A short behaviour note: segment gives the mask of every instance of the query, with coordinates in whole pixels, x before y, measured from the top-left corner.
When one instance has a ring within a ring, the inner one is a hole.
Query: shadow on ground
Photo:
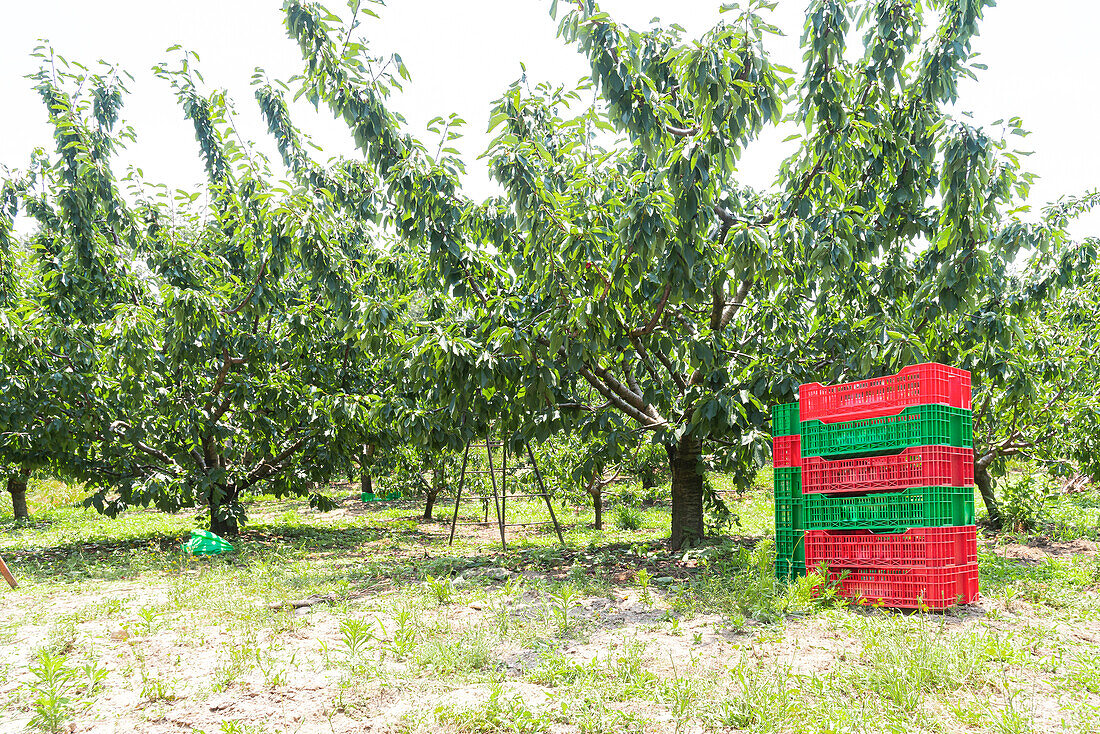
[[[53,581],[124,578],[146,571],[170,571],[191,563],[227,563],[243,567],[306,558],[318,552],[341,551],[352,553],[358,548],[394,535],[392,530],[362,526],[354,527],[321,528],[296,524],[258,523],[246,527],[238,537],[230,539],[236,549],[232,552],[216,556],[196,557],[184,553],[182,547],[190,533],[174,534],[154,531],[119,540],[76,541],[43,548],[7,551],[4,557],[17,575],[28,580]],[[406,536],[416,534],[403,529],[396,531]]]

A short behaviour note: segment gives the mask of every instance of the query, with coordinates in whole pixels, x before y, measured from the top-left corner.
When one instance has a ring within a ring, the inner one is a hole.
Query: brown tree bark
[[[985,466],[975,466],[975,483],[986,507],[990,526],[998,530],[1003,527],[1003,518],[993,489],[992,478]]]
[[[597,530],[603,530],[602,503],[602,484],[601,480],[602,470],[594,473],[586,490],[592,498],[594,510],[594,528]]]
[[[209,502],[211,532],[223,538],[237,536],[239,532],[238,520],[234,517],[221,517],[219,510],[224,507],[229,507],[237,502],[239,493],[235,487],[222,487],[222,502],[217,502],[213,492]]]
[[[667,447],[672,477],[671,483],[672,505],[672,529],[670,543],[671,549],[676,550],[693,545],[704,536],[703,509],[703,476],[699,469],[702,448],[699,440],[690,436],[684,436],[675,447]]]
[[[361,488],[361,493],[368,493],[373,494],[373,488],[372,477],[368,468],[368,461],[373,455],[375,448],[374,444],[368,444],[363,446],[363,458],[360,464],[361,474],[360,478]]]
[[[15,519],[25,519],[29,517],[26,501],[26,494],[29,475],[29,471],[21,470],[19,474],[10,476],[7,481],[7,490],[11,497],[13,508],[13,512]]]
[[[442,467],[437,466],[432,469],[432,482],[426,493],[426,502],[423,520],[433,520],[432,514],[437,499],[443,488],[444,476],[444,471]]]

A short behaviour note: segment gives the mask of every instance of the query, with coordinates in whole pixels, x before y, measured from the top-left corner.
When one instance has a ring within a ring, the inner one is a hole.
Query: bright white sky
[[[137,129],[138,141],[123,155],[123,163],[141,166],[147,180],[185,188],[203,180],[197,145],[166,83],[153,78],[149,67],[167,57],[163,50],[178,42],[199,53],[207,83],[228,89],[237,106],[240,128],[276,161],[253,98],[249,80],[257,65],[276,78],[287,79],[300,68],[301,58],[282,28],[281,0],[189,0],[185,2],[152,2],[148,0],[42,0],[7,4],[0,30],[0,94],[4,110],[0,131],[0,165],[24,167],[34,146],[53,147],[43,108],[24,76],[36,68],[29,54],[39,38],[49,39],[61,55],[87,63],[103,58],[121,65],[136,77],[122,115]],[[467,192],[478,199],[494,190],[477,155],[484,151],[490,102],[520,75],[519,62],[526,62],[529,80],[573,83],[588,72],[582,57],[555,37],[556,25],[548,16],[549,0],[391,0],[380,21],[370,19],[362,28],[376,52],[399,51],[414,78],[391,104],[408,119],[416,134],[431,117],[456,112],[470,123],[459,145],[469,168]],[[1040,177],[1031,201],[1037,206],[1064,193],[1081,193],[1100,184],[1100,147],[1095,143],[1100,97],[1095,71],[1100,67],[1100,46],[1095,40],[1100,8],[1082,0],[1006,0],[988,12],[975,48],[990,69],[964,87],[959,109],[972,111],[980,123],[1019,114],[1033,133],[1022,145],[1036,151],[1026,162]],[[710,27],[718,17],[719,0],[604,0],[602,7],[624,23],[644,28],[653,16],[685,26],[693,36]],[[786,150],[778,142],[785,134],[772,134],[753,146],[744,156],[739,176],[747,183],[766,188]],[[295,121],[331,154],[355,154],[343,125],[303,104],[295,111]],[[772,20],[789,34],[774,43],[777,60],[798,70],[801,66],[797,44],[806,0],[781,0]],[[1100,216],[1093,215],[1076,227],[1078,234],[1100,233]],[[330,7],[344,12],[342,0],[331,0]]]

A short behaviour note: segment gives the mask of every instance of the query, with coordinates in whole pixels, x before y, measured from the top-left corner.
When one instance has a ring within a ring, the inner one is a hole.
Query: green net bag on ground
[[[215,534],[205,530],[192,530],[191,539],[183,544],[183,551],[194,555],[204,555],[219,554],[232,551],[233,546]]]

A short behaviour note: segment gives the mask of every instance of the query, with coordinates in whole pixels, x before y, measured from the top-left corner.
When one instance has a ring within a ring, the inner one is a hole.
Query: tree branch
[[[210,417],[209,421],[212,424],[216,424],[224,415],[230,406],[232,395],[227,395],[222,402]]]
[[[224,349],[223,354],[224,358],[223,363],[216,376],[215,381],[210,393],[211,399],[217,396],[223,387],[230,367],[230,359],[228,353],[228,349]],[[212,401],[208,405],[208,409],[212,405]]]
[[[466,277],[468,283],[484,306],[487,306],[487,297],[483,291],[474,279],[464,261],[460,261],[459,263]]]
[[[635,348],[641,362],[644,367],[657,384],[661,384],[664,382],[650,360],[647,352],[640,339],[631,336],[631,342]]]
[[[710,327],[712,331],[718,331],[721,326],[721,320],[724,302],[723,287],[723,283],[720,281],[714,284],[712,291],[712,303],[710,311]]]
[[[645,327],[630,332],[629,336],[634,337],[647,335],[655,329],[666,306],[671,290],[671,283],[667,283],[655,311]]]
[[[654,350],[653,353],[666,369],[682,393],[686,392],[687,386],[683,376],[675,368],[668,356],[660,350]]]
[[[582,367],[579,371],[582,377],[617,409],[634,419],[645,428],[653,427],[654,423],[653,419],[643,412],[633,407],[617,395],[593,373],[586,367]]]
[[[1002,456],[1009,456],[1034,447],[1051,439],[1057,434],[1056,429],[1050,429],[1045,433],[1038,436],[1034,439],[1023,441],[1016,441],[1018,433],[1012,434],[997,446],[991,448],[979,459],[975,463],[975,469],[980,470],[986,469],[993,461]]]
[[[210,401],[207,406],[207,410],[211,409],[213,405],[213,399],[216,398],[223,388],[229,372],[231,368],[241,365],[248,361],[247,358],[237,357],[230,357],[228,353],[228,348],[223,348],[223,363],[215,377],[215,382],[210,392]]]
[[[633,374],[632,364],[628,361],[624,365],[624,372],[627,382],[627,387],[633,392],[641,396],[643,392]]]
[[[132,444],[135,448],[168,464],[174,464],[171,458],[164,452],[149,446],[136,438],[130,438],[126,436],[123,431],[132,429],[132,426],[127,422],[119,420],[112,423],[110,427],[111,432],[117,433]]]
[[[683,128],[674,126],[667,123],[664,126],[665,131],[677,137],[689,137],[698,134],[699,130],[698,125],[690,128]]]
[[[248,474],[243,482],[237,486],[238,491],[242,491],[286,468],[280,465],[303,447],[308,439],[308,435],[300,438],[275,457],[269,462],[264,460]]]
[[[201,472],[206,475],[209,472],[209,468],[201,452],[196,447],[188,452],[190,456],[194,459]]]
[[[602,379],[607,387],[632,406],[656,421],[665,422],[654,408],[645,402],[641,394],[635,392],[621,382],[608,370],[597,365],[593,367],[593,371]]]
[[[749,228],[757,228],[766,226],[776,220],[775,214],[768,214],[754,220],[749,220],[737,218],[731,213],[719,206],[714,206],[713,211],[717,217],[721,220],[723,226],[720,232],[719,239],[719,243],[723,243],[728,230],[734,226],[738,225]]]
[[[229,310],[224,310],[220,313],[224,315],[230,315],[238,313],[243,309],[254,294],[260,282],[267,272],[268,261],[265,259],[249,291],[237,306]]]
[[[725,328],[732,320],[737,310],[743,306],[749,292],[754,282],[753,278],[746,278],[740,285],[734,295],[734,299],[730,303],[726,304],[721,316],[719,324],[719,331]]]

